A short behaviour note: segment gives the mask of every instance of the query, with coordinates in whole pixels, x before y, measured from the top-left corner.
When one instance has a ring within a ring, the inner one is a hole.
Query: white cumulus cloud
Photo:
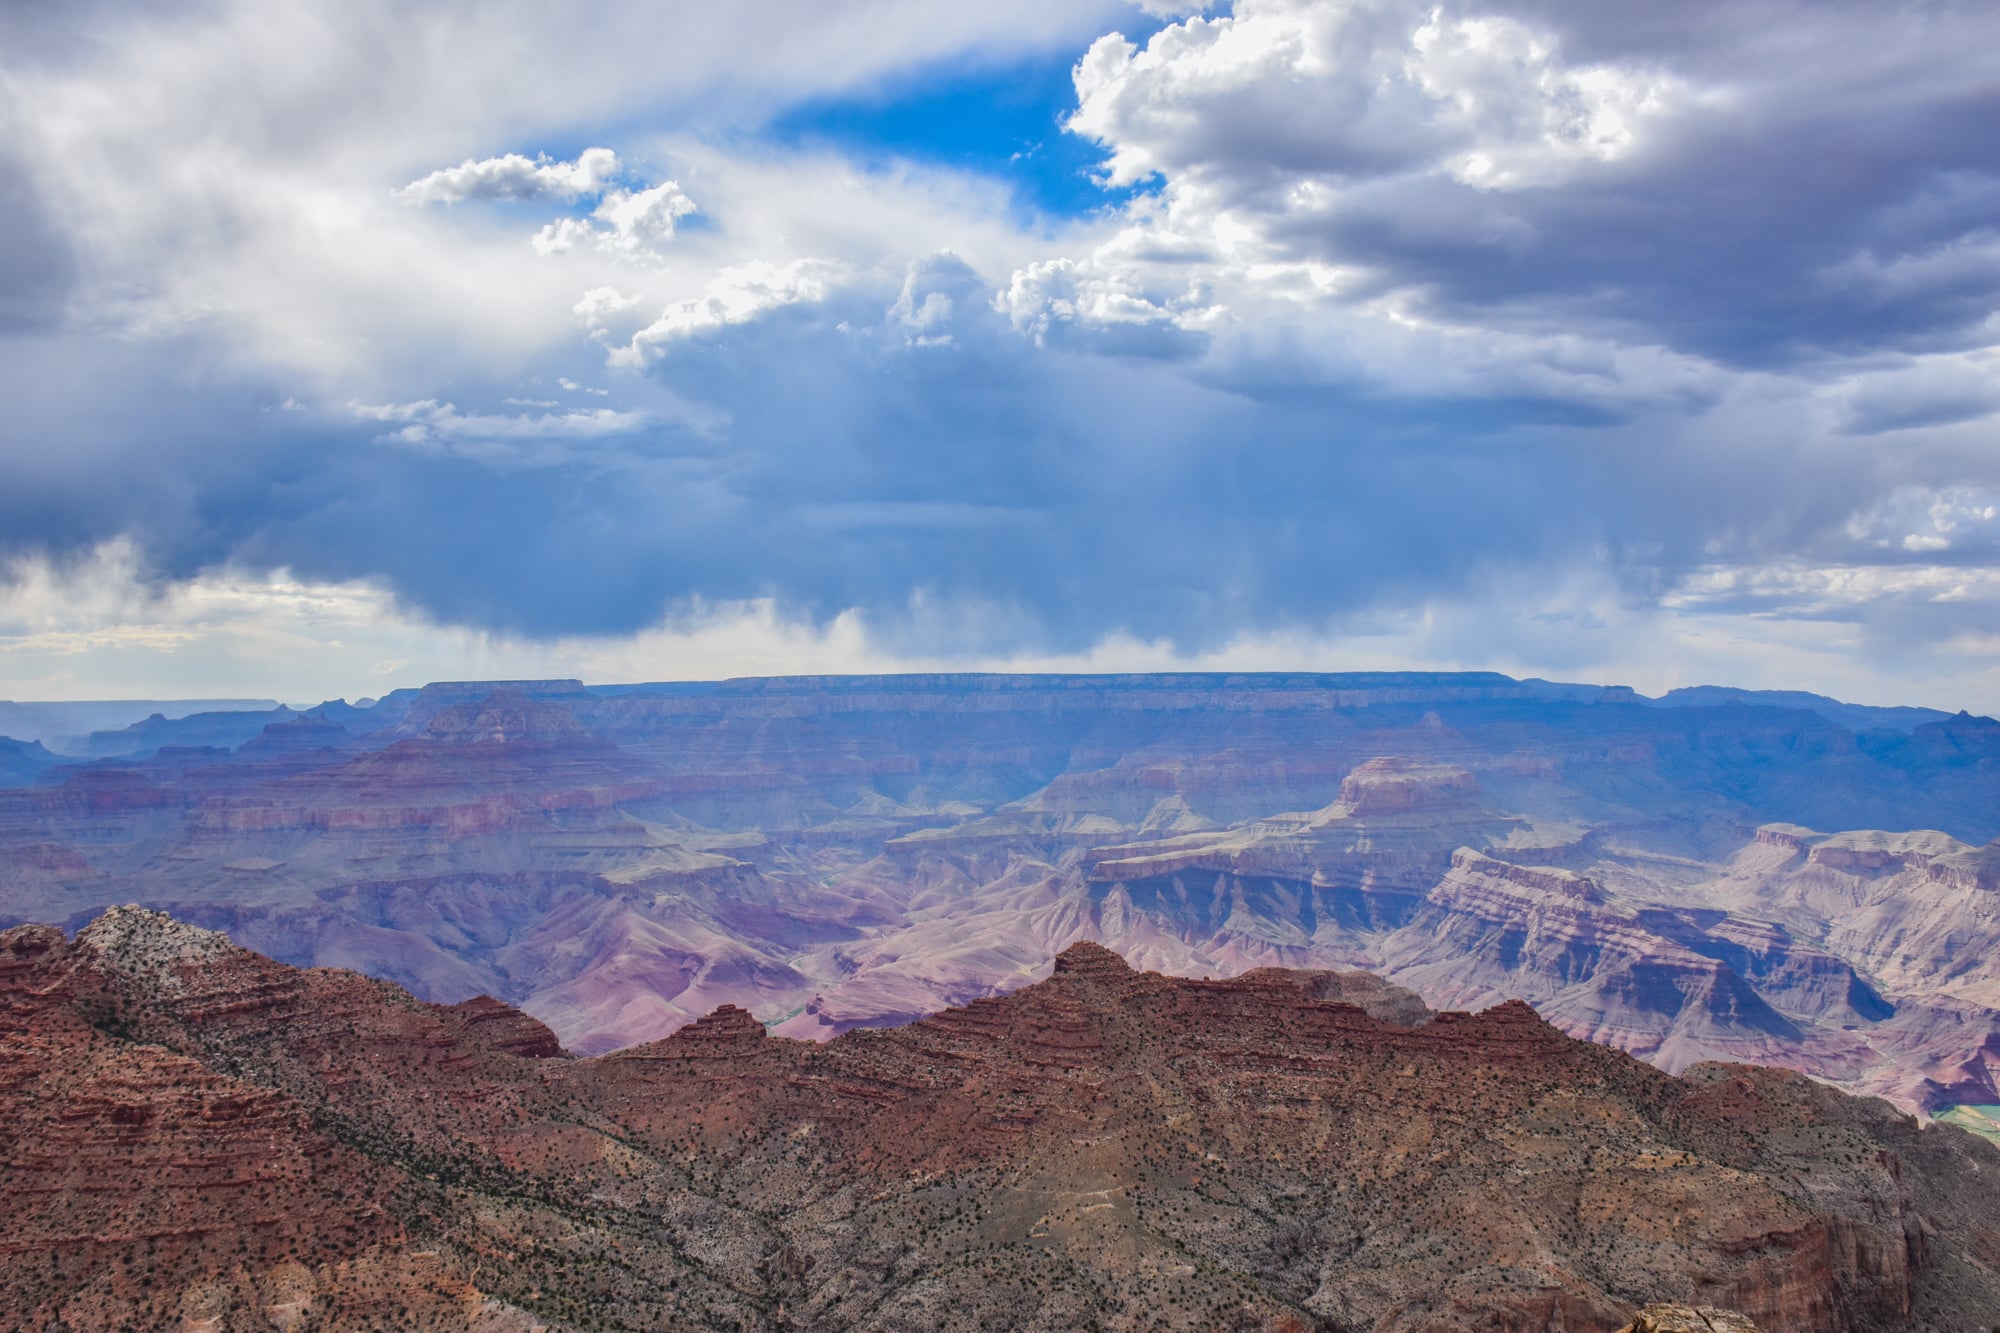
[[[1578,169],[1616,161],[1638,150],[1653,126],[1698,104],[1702,95],[1683,80],[1663,71],[1604,64],[1566,65],[1551,37],[1518,20],[1494,15],[1448,19],[1437,9],[1410,37],[1412,51],[1405,64],[1406,75],[1439,105],[1432,111],[1437,127],[1456,148],[1445,160],[1446,169],[1463,182],[1481,188],[1515,189],[1556,184]]]
[[[537,253],[546,255],[564,253],[587,241],[608,254],[631,260],[657,260],[664,244],[675,236],[679,220],[698,211],[697,206],[674,180],[641,190],[612,189],[606,192],[589,219],[565,218],[547,224],[530,239]]]
[[[603,286],[586,291],[572,308],[572,314],[579,324],[594,333],[600,332],[614,322],[629,315],[643,305],[643,298],[635,295],[627,295],[614,286]]]
[[[780,265],[761,260],[718,270],[701,296],[681,300],[665,309],[658,318],[634,334],[628,344],[611,352],[612,365],[640,367],[662,355],[672,343],[698,334],[751,321],[772,310],[800,303],[823,302],[846,270],[839,263],[804,257]]]
[[[574,161],[552,161],[544,154],[532,159],[515,152],[479,160],[469,159],[457,166],[431,172],[397,191],[397,196],[415,204],[456,203],[471,200],[572,200],[602,191],[619,170],[619,160],[611,149],[596,147],[585,150]]]

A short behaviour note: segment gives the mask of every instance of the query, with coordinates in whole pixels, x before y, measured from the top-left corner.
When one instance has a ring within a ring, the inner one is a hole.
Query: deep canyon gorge
[[[1965,1328],[2000,1301],[2000,1150],[1976,1136],[2000,1093],[2000,724],[1987,718],[1720,690],[1666,696],[1477,674],[819,677],[613,687],[558,681],[450,683],[303,710],[240,708],[0,743],[0,997],[8,1015],[0,1088],[20,1132],[1,1167],[8,1302],[52,1327],[291,1328],[878,1327],[1619,1328],[1647,1301],[1701,1300],[1778,1330]]]

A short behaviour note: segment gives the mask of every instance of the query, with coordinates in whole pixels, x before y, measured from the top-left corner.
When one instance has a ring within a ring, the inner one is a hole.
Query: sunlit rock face
[[[1514,681],[1494,674],[853,677],[614,687],[559,681],[455,683],[279,716],[242,741],[212,712],[91,741],[104,761],[36,755],[0,776],[1,922],[83,923],[114,903],[158,907],[291,963],[352,967],[445,1003],[487,993],[537,1016],[571,1049],[592,1054],[657,1039],[727,1003],[788,1037],[894,1024],[1031,983],[1069,942],[1096,938],[1141,966],[1202,978],[1275,967],[1376,972],[1443,1008],[1528,1000],[1563,1031],[1620,1046],[1672,1072],[1712,1058],[1777,1063],[1920,1110],[2000,1104],[2000,729],[1982,719],[1781,700],[1663,706],[1621,690]]]
[[[1962,1330],[2000,1303],[2000,1149],[1779,1069],[1702,1063],[1675,1077],[1606,1046],[1570,1039],[1516,1000],[1475,1013],[1430,1010],[1413,994],[1367,974],[1259,968],[1225,981],[1164,977],[1088,941],[1046,959],[1044,980],[888,1030],[854,1030],[823,1044],[776,1039],[745,1009],[725,1004],[665,1038],[599,1057],[575,1058],[537,1021],[488,997],[441,1007],[350,971],[292,969],[166,915],[130,906],[109,911],[71,940],[49,926],[0,933],[0,1306],[25,1328],[561,1330],[610,1327],[990,1330],[998,1328],[1675,1330],[1760,1328],[1770,1333]]]
[[[1619,1333],[1758,1333],[1755,1324],[1743,1315],[1707,1306],[1696,1308],[1661,1303],[1647,1306]]]

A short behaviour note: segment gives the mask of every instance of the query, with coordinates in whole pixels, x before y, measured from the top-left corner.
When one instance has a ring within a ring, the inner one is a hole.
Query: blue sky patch
[[[1133,188],[1104,188],[1095,178],[1107,156],[1101,145],[1062,129],[1062,122],[1078,105],[1071,74],[1080,50],[1004,66],[937,66],[864,94],[802,103],[767,126],[765,133],[788,146],[828,146],[865,163],[901,159],[990,175],[1010,182],[1022,211],[1060,217],[1083,216],[1157,188],[1156,181]],[[1142,43],[1156,24],[1127,35]]]

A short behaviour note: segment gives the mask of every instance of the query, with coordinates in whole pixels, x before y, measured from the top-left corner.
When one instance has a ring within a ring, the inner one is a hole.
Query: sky
[[[1658,690],[1705,681],[2000,713],[2000,62],[2000,9],[1986,0],[1690,0],[1646,7],[1589,0],[1146,0],[542,3],[537,0],[0,0],[0,698],[359,697],[436,678],[559,675],[606,681],[889,669],[1489,669]]]

